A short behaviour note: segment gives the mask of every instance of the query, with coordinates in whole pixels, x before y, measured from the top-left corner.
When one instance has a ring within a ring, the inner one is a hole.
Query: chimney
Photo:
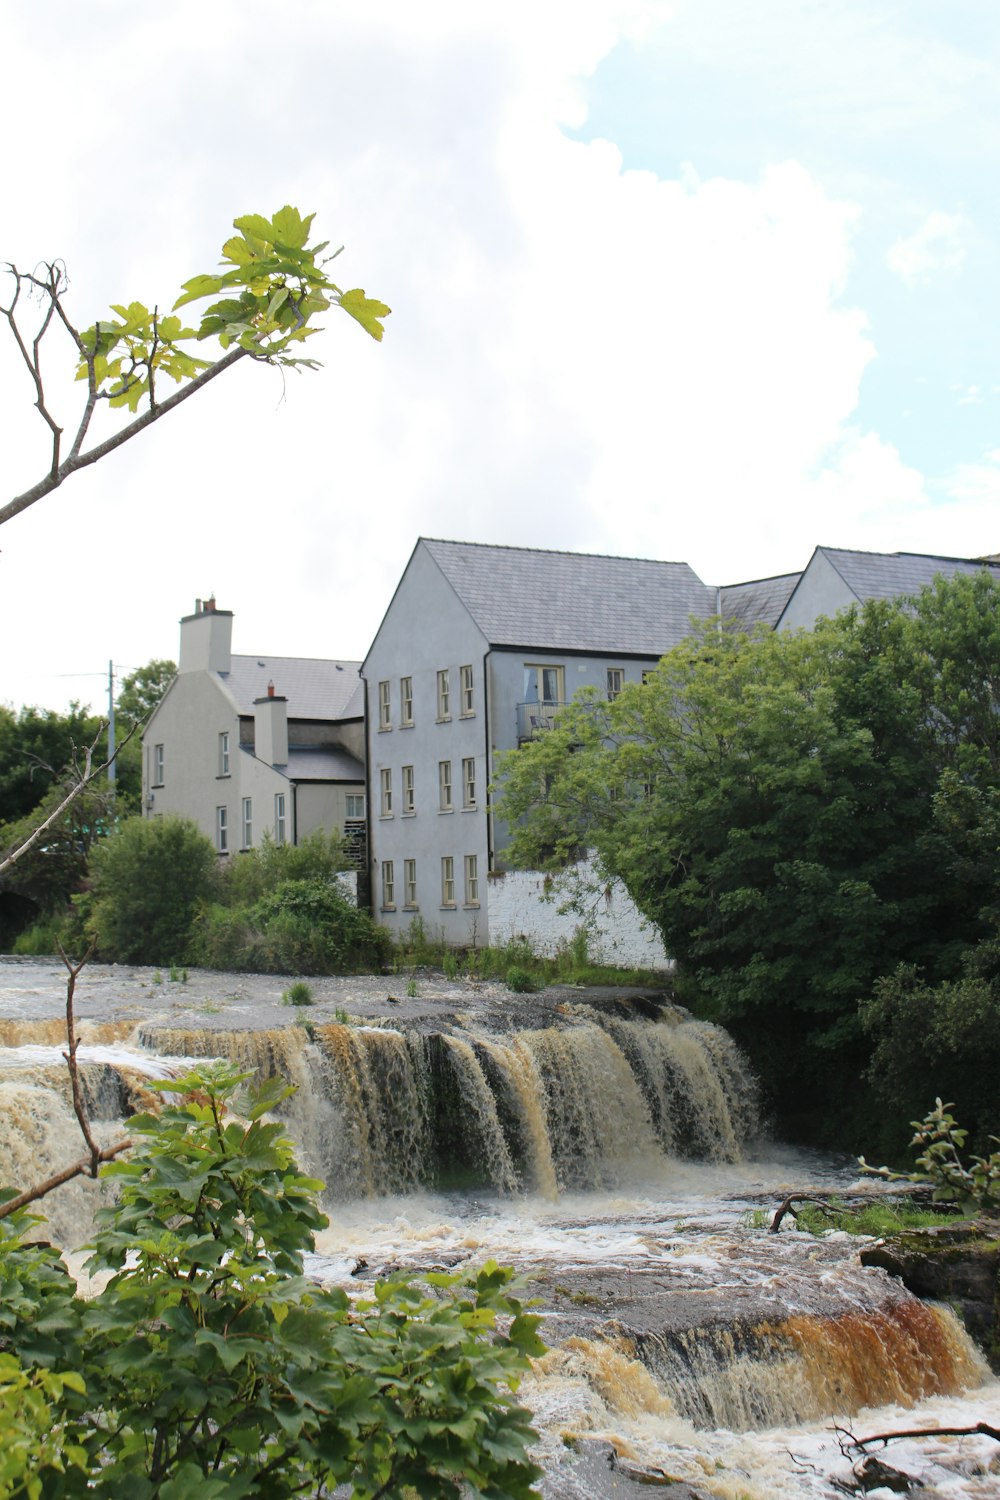
[[[179,673],[208,670],[227,674],[231,669],[231,644],[233,615],[231,611],[217,609],[214,596],[204,601],[195,600],[195,613],[182,618],[180,624],[180,644]]]
[[[275,694],[273,682],[268,682],[267,695],[254,700],[255,744],[255,758],[273,766],[288,764],[288,737],[287,698]]]

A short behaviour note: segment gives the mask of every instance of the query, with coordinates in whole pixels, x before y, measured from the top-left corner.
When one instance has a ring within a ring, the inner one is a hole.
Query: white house
[[[313,830],[344,831],[363,867],[366,858],[363,694],[358,662],[232,654],[232,612],[218,609],[210,598],[181,620],[179,670],[143,732],[143,813],[148,819],[178,813],[197,822],[224,858],[257,845],[266,833],[277,843],[296,843]]]

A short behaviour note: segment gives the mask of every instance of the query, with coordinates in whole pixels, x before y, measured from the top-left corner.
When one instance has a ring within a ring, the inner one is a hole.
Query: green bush
[[[190,960],[192,922],[201,903],[210,900],[218,888],[217,856],[210,842],[190,820],[171,816],[149,821],[136,817],[125,820],[112,836],[96,845],[90,863],[93,891],[88,921],[89,936],[96,941],[99,958],[120,962],[168,964]]]
[[[113,1273],[105,1288],[84,1303],[55,1250],[24,1240],[37,1219],[21,1210],[0,1221],[0,1425],[0,1495],[153,1500],[280,1500],[336,1492],[364,1500],[415,1493],[451,1500],[468,1493],[528,1500],[539,1472],[527,1457],[528,1414],[510,1398],[531,1355],[542,1352],[534,1318],[511,1293],[511,1272],[490,1263],[471,1275],[429,1273],[420,1283],[398,1275],[375,1285],[373,1298],[350,1303],[344,1291],[312,1285],[303,1278],[303,1255],[326,1220],[315,1203],[320,1184],[300,1175],[282,1127],[263,1118],[290,1091],[277,1079],[238,1100],[242,1120],[227,1112],[246,1076],[220,1064],[155,1086],[169,1097],[160,1114],[139,1115],[130,1122],[135,1154],[104,1169],[121,1189],[116,1205],[101,1211],[89,1267]]]
[[[311,987],[305,982],[300,980],[293,983],[282,995],[282,1000],[284,1004],[298,1007],[309,1006],[313,1005],[313,993]]]
[[[512,966],[506,970],[505,982],[508,989],[516,993],[534,993],[538,987],[531,974],[523,968],[516,966]]]
[[[257,848],[240,853],[225,871],[220,898],[225,904],[235,908],[251,906],[288,880],[305,880],[332,881],[336,874],[350,868],[342,840],[339,835],[316,830],[296,844],[275,844],[267,834]]]
[[[216,905],[203,911],[197,919],[194,943],[197,961],[209,967],[273,973],[331,974],[380,968],[390,944],[389,935],[351,902],[337,885],[318,879],[284,881],[251,906],[232,909]]]

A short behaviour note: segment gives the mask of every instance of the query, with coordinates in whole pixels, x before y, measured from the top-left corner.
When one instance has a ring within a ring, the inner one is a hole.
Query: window
[[[230,775],[230,738],[229,731],[219,733],[218,756],[219,769],[217,774],[221,777]]]
[[[465,906],[479,906],[478,878],[478,855],[467,855],[464,860],[465,874]]]
[[[473,669],[471,665],[465,665],[460,668],[460,713],[462,717],[472,716],[474,712],[473,681]]]
[[[365,799],[364,794],[346,794],[346,810],[345,815],[347,820],[360,820],[365,818]]]
[[[476,807],[476,786],[475,757],[469,757],[462,760],[462,775],[463,809],[469,809]]]
[[[546,705],[557,705],[565,702],[564,667],[526,663],[524,667],[524,702],[529,703],[538,703]]]
[[[276,793],[274,801],[274,833],[275,843],[280,846],[286,842],[286,793]]]
[[[400,725],[406,727],[413,726],[413,710],[412,677],[401,677],[400,684]]]
[[[217,851],[221,854],[228,854],[228,810],[226,806],[218,806],[216,810],[216,841]]]
[[[380,817],[392,817],[392,800],[391,769],[386,768],[380,771]]]
[[[450,719],[450,675],[449,668],[437,671],[437,717],[438,721]]]
[[[415,908],[417,904],[416,877],[416,859],[405,859],[404,864],[404,905],[409,908]]]
[[[442,857],[441,864],[441,884],[442,906],[447,907],[455,907],[454,861],[453,857]]]
[[[609,667],[606,674],[607,684],[607,695],[608,701],[614,701],[621,692],[624,682],[624,669],[617,667]]]
[[[382,862],[381,870],[382,898],[381,904],[383,909],[395,909],[394,863],[391,859]]]
[[[242,849],[252,849],[253,838],[252,817],[252,798],[242,798]]]
[[[452,793],[452,781],[451,760],[439,761],[439,809],[443,812],[449,812],[453,810]]]
[[[389,680],[379,681],[378,687],[379,701],[379,731],[391,729],[391,701],[390,697],[391,685]]]
[[[414,814],[415,810],[414,779],[414,769],[412,765],[403,765],[402,770],[402,812],[404,816]]]
[[[162,786],[164,782],[164,744],[157,744],[153,747],[152,786]]]

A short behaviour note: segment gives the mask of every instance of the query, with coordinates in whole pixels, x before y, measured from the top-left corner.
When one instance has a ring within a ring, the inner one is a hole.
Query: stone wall
[[[568,945],[583,922],[588,929],[588,954],[592,960],[624,967],[670,970],[673,966],[654,928],[645,923],[622,885],[616,881],[587,900],[583,914],[577,911],[560,912],[567,895],[553,889],[551,879],[538,871],[491,872],[488,885],[489,941],[494,947],[524,937],[541,955],[552,956],[562,946]],[[586,876],[587,866],[580,873]]]

